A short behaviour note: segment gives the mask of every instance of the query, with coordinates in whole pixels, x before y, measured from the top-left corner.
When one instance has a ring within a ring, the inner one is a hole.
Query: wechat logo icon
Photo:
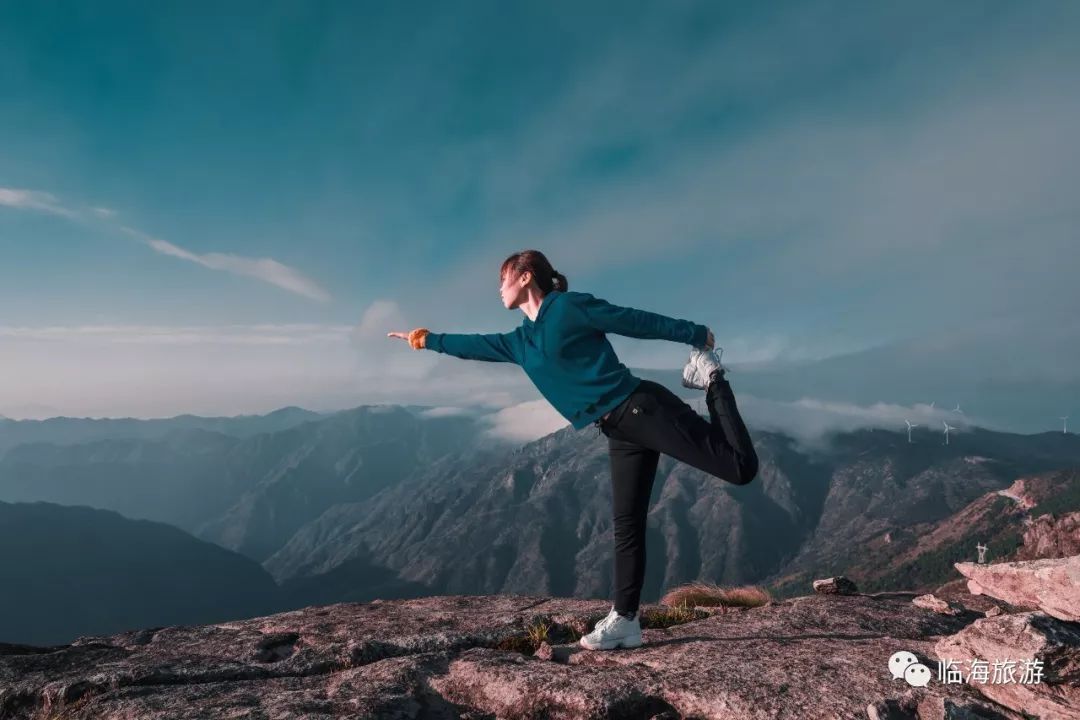
[[[924,687],[928,685],[931,675],[929,668],[918,661],[917,657],[909,651],[898,651],[891,656],[888,663],[889,669],[893,679],[903,678],[910,685],[914,687]]]

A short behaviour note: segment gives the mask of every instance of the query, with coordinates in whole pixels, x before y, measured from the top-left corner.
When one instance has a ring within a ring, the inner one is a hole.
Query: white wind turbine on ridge
[[[945,444],[948,445],[949,443],[949,430],[954,430],[957,428],[950,426],[947,422],[943,421],[945,428]]]
[[[1060,417],[1058,418],[1063,420],[1063,433],[1067,433],[1067,419],[1071,416],[1058,416]]]
[[[916,424],[913,424],[905,418],[905,423],[907,424],[908,436],[908,442],[910,443],[912,442],[911,437],[911,429],[920,425]]]

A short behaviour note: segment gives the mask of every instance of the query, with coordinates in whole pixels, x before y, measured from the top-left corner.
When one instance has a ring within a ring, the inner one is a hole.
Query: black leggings
[[[646,522],[649,502],[660,454],[665,454],[726,481],[743,486],[758,474],[758,458],[747,430],[738,412],[729,382],[723,378],[709,386],[706,395],[711,424],[665,386],[643,379],[637,389],[605,419],[597,421],[600,431],[609,438],[615,547],[614,564],[614,607],[620,613],[637,612],[644,579]]]

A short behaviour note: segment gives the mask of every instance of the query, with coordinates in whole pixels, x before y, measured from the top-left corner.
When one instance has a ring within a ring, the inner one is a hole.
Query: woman
[[[582,647],[592,650],[642,645],[638,608],[644,577],[646,524],[648,505],[661,452],[736,485],[747,485],[757,474],[759,461],[716,353],[712,331],[702,325],[631,308],[614,306],[587,293],[569,292],[566,277],[555,271],[541,251],[529,250],[511,255],[502,265],[500,293],[505,308],[520,308],[527,317],[513,332],[498,334],[439,334],[420,327],[410,332],[389,332],[388,336],[407,340],[413,349],[427,349],[467,359],[519,364],[543,395],[578,431],[592,422],[608,437],[613,501],[615,552],[615,587],[613,608],[591,633],[580,638]],[[711,423],[664,386],[635,377],[618,359],[605,333],[686,343],[693,347],[681,381],[685,387],[705,389]]]

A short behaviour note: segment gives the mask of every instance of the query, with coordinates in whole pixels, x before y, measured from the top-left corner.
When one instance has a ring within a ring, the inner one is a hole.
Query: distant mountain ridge
[[[247,486],[227,512],[196,527],[196,534],[261,561],[284,545],[299,528],[335,505],[361,501],[399,483],[447,454],[467,454],[484,429],[472,418],[452,417],[422,418],[398,406],[369,406],[337,414],[315,424],[274,433],[272,453],[264,457],[268,462],[251,475]],[[237,451],[255,451],[263,435],[238,446]]]
[[[271,577],[254,561],[162,523],[126,519],[114,512],[78,506],[70,507],[46,503],[0,503],[0,603],[0,637],[1,641],[44,645],[70,641],[79,635],[95,632],[113,632],[155,626],[215,622],[271,612],[282,608],[279,590]]]
[[[491,443],[483,434],[485,426],[469,416],[429,417],[395,406],[364,406],[297,423],[284,429],[258,433],[240,427],[238,437],[198,427],[156,427],[157,436],[112,438],[77,444],[24,443],[11,448],[0,460],[0,499],[87,505],[116,510],[127,516],[169,522],[200,536],[260,560],[284,544],[298,527],[335,503],[359,501],[444,455]]]
[[[758,480],[745,487],[732,486],[667,457],[661,457],[649,518],[644,598],[655,599],[665,588],[697,580],[730,584],[769,582],[779,594],[803,592],[809,577],[848,573],[871,584],[902,564],[873,567],[862,564],[874,542],[892,531],[898,539],[910,525],[930,531],[986,494],[1007,488],[1019,477],[1046,472],[1049,486],[1065,488],[1067,475],[1054,475],[1058,468],[1080,467],[1080,438],[1053,434],[1019,436],[978,429],[964,435],[964,443],[907,443],[906,433],[860,431],[836,435],[829,455],[803,456],[784,435],[751,432],[763,464]],[[336,506],[302,529],[264,564],[279,581],[304,579],[311,584],[322,573],[339,573],[354,558],[363,558],[364,564],[387,568],[438,593],[540,592],[585,597],[606,594],[610,585],[610,481],[605,441],[566,428],[504,456],[474,456],[463,462],[449,459],[407,483],[392,486],[366,502]],[[356,576],[354,599],[362,599],[363,574]],[[917,581],[921,576],[899,574],[893,579]],[[930,588],[938,579],[930,572],[923,583]]]
[[[115,418],[85,418],[55,417],[43,420],[16,420],[0,417],[6,421],[0,431],[0,458],[9,449],[18,445],[38,442],[59,445],[70,445],[110,439],[158,439],[175,430],[198,429],[239,437],[243,437],[286,429],[304,422],[321,419],[324,414],[290,406],[279,409],[264,415],[244,415],[229,417],[204,417],[188,414],[159,419]]]
[[[199,428],[174,428],[158,439],[110,439],[75,445],[22,444],[0,457],[0,499],[108,505],[119,511],[153,508],[189,531],[264,564],[287,606],[436,594],[525,592],[580,597],[606,597],[611,583],[610,471],[606,437],[567,428],[517,448],[482,442],[486,424],[471,416],[426,417],[422,407],[363,406],[273,432],[237,437]],[[806,454],[788,435],[750,429],[762,462],[759,478],[745,488],[730,485],[665,456],[659,464],[647,534],[646,602],[670,587],[695,580],[728,584],[769,583],[778,594],[802,594],[810,577],[847,573],[868,587],[933,583],[952,526],[979,528],[977,518],[1012,518],[1002,492],[1022,477],[1045,483],[1052,496],[1067,499],[1055,512],[1079,509],[1066,469],[1080,467],[1080,437],[1053,432],[1025,436],[973,428],[945,446],[934,431],[894,432],[865,430],[835,434],[826,449]],[[985,541],[996,555],[1015,542],[1016,524],[964,537],[962,542]],[[962,559],[973,559],[969,545],[961,546]]]
[[[985,562],[1053,557],[1052,552],[1034,552],[1034,546],[1025,553],[1025,544],[1032,545],[1033,536],[1028,532],[1038,518],[1047,528],[1047,534],[1053,531],[1053,523],[1045,523],[1046,519],[1080,510],[1080,470],[1073,468],[1022,476],[1004,488],[988,490],[952,513],[948,498],[940,498],[941,511],[929,513],[923,520],[890,517],[860,527],[848,522],[844,527],[832,529],[835,538],[842,537],[851,540],[850,545],[810,541],[790,565],[792,573],[776,581],[780,594],[798,594],[816,572],[840,572],[858,581],[860,587],[868,591],[879,591],[897,588],[928,591],[957,577],[954,567],[955,562],[977,562],[979,555],[977,544],[985,547]],[[974,456],[964,459],[972,464],[993,463],[989,458]]]

